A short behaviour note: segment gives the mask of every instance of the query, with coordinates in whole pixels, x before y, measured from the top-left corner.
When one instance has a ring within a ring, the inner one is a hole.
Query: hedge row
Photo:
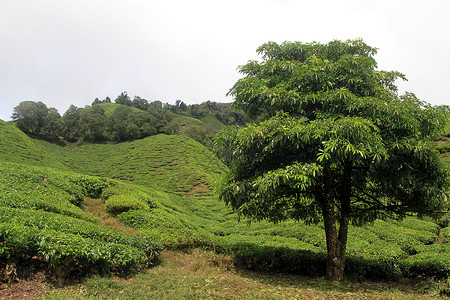
[[[106,274],[114,272],[120,275],[127,275],[151,264],[157,257],[162,248],[160,244],[148,239],[109,230],[96,224],[70,217],[47,212],[3,207],[0,211],[0,256],[4,261],[17,263],[21,261],[28,262],[32,260],[44,261],[60,284],[74,271],[95,272]]]
[[[357,278],[397,280],[402,277],[413,278],[420,276],[443,278],[450,275],[450,246],[448,236],[449,227],[440,229],[438,225],[430,220],[423,220],[413,217],[408,217],[401,221],[386,221],[380,220],[362,227],[350,226],[347,250],[346,275]],[[293,222],[279,225],[275,227],[263,224],[248,227],[245,231],[239,227],[218,232],[210,238],[210,247],[216,251],[234,255],[239,263],[249,268],[257,270],[287,272],[305,275],[324,275],[326,266],[326,249],[323,228]]]
[[[154,262],[162,249],[162,245],[149,238],[126,234],[111,230],[97,224],[97,219],[89,215],[80,208],[82,201],[87,197],[103,197],[107,201],[111,198],[119,198],[118,205],[128,199],[136,199],[143,202],[149,209],[153,203],[145,193],[112,180],[60,171],[52,169],[5,163],[0,163],[0,268],[11,267],[22,273],[33,266],[46,266],[60,285],[70,276],[79,273],[117,274],[124,276],[146,267]]]
[[[214,249],[218,252],[222,252],[234,255],[238,263],[250,269],[261,271],[284,272],[310,276],[321,276],[325,275],[326,265],[326,251],[316,248],[307,247],[304,249],[296,249],[265,244],[264,242],[260,243],[251,240],[248,242],[239,241],[235,243],[229,243],[229,240],[224,240],[214,245]],[[379,259],[375,257],[367,258],[348,255],[346,259],[346,267],[345,272],[349,277],[358,279],[387,280],[397,280],[401,278],[415,278],[419,276],[442,278],[447,278],[450,274],[450,244],[442,244],[435,247],[425,247],[426,251],[405,258]]]
[[[7,163],[0,163],[0,206],[5,207],[25,208],[48,211],[66,215],[72,216],[86,220],[93,221],[94,219],[83,211],[79,206],[85,197],[99,197],[104,188],[110,185],[110,180],[89,176],[63,172],[47,168],[27,166]]]
[[[123,183],[114,183],[109,186],[102,191],[101,197],[105,202],[106,209],[111,213],[115,215],[132,210],[148,210],[157,206],[153,198],[146,193],[142,191],[137,188],[131,188],[127,185]]]

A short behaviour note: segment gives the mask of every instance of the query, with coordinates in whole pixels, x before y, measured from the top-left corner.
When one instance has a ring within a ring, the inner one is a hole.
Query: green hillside
[[[9,270],[11,273],[2,273],[2,281],[13,281],[19,277],[43,268],[49,272],[60,286],[69,278],[82,274],[97,273],[103,275],[107,275],[113,272],[119,275],[127,275],[150,265],[156,260],[158,252],[162,249],[160,245],[150,239],[112,230],[100,225],[98,219],[87,213],[81,208],[85,198],[102,196],[106,201],[114,196],[103,193],[108,189],[113,188],[123,194],[125,190],[119,183],[109,180],[40,167],[8,163],[0,163],[0,266],[2,270]],[[128,194],[137,195],[142,193],[128,187]]]
[[[141,269],[153,261],[153,253],[159,251],[156,241],[170,248],[200,247],[231,255],[242,265],[256,270],[289,272],[306,275],[324,275],[326,260],[326,249],[323,226],[290,221],[274,225],[266,222],[238,222],[238,218],[214,194],[214,182],[226,172],[226,167],[205,147],[188,137],[159,135],[129,142],[75,145],[68,142],[64,145],[31,139],[4,121],[0,126],[0,145],[4,145],[0,158],[1,178],[0,207],[3,211],[0,226],[0,262],[4,265],[12,261],[19,264],[24,261],[37,260],[48,265],[57,278],[65,278],[70,275],[93,272],[103,274],[110,272],[127,273]],[[357,278],[388,279],[423,276],[444,278],[450,274],[450,233],[447,220],[443,220],[438,224],[432,220],[409,217],[402,221],[381,220],[363,227],[350,227],[349,235],[347,274]],[[98,198],[106,215],[132,230],[132,235],[105,228],[97,218],[87,212],[85,205],[90,198]],[[58,274],[58,270],[66,264],[72,265],[70,274]],[[130,261],[117,257],[123,248]],[[42,163],[55,169],[31,166]],[[30,254],[24,258],[18,255],[25,250]],[[93,247],[95,254],[80,245]],[[21,162],[21,166],[5,162]],[[21,237],[20,232],[26,232],[25,238]],[[72,247],[74,252],[65,255]]]
[[[216,118],[210,115],[205,116],[200,118],[194,118],[188,115],[179,113],[171,113],[172,120],[169,126],[175,134],[180,135],[186,136],[195,140],[205,145],[208,144],[209,139],[217,133],[227,126],[222,123]]]
[[[57,160],[37,143],[16,127],[11,123],[7,123],[0,119],[0,162],[5,161],[9,162],[22,163],[33,165],[46,166],[58,168],[65,168]]]
[[[60,162],[74,171],[81,173],[123,180],[141,185],[146,186],[181,195],[202,193],[206,195],[212,195],[213,184],[224,172],[226,168],[212,153],[199,143],[187,137],[176,135],[156,135],[144,139],[121,143],[87,144],[83,145],[69,144],[63,147],[59,145],[43,141],[35,141],[40,146],[45,148]]]

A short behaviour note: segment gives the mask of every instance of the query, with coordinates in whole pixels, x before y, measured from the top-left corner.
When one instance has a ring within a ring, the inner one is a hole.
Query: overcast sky
[[[405,74],[409,81],[399,84],[400,88],[414,93],[421,99],[435,105],[450,104],[450,98],[447,92],[450,82],[450,5],[447,0],[412,1],[390,0],[349,1],[327,0],[304,1],[284,0],[122,0],[0,0],[0,119],[9,120],[15,106],[25,100],[42,101],[49,107],[56,107],[62,116],[71,103],[81,108],[91,104],[96,97],[103,100],[107,95],[113,100],[124,90],[132,97],[137,95],[150,101],[155,100],[172,103],[179,98],[189,105],[206,101],[232,102],[225,94],[241,76],[235,69],[251,59],[259,59],[255,48],[268,41],[293,41],[326,43],[334,39],[346,40],[360,37],[371,46],[379,48],[376,58],[380,70],[396,70]]]

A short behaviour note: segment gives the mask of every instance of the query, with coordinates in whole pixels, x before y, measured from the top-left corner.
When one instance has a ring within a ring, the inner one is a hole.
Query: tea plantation
[[[121,185],[110,180],[40,167],[8,163],[0,163],[0,251],[2,268],[11,272],[8,276],[21,276],[41,267],[47,268],[60,286],[69,276],[90,273],[127,275],[150,265],[155,261],[162,246],[150,239],[113,231],[98,225],[96,219],[82,210],[80,206],[85,197],[100,197],[107,188]]]
[[[326,248],[323,226],[291,221],[274,224],[263,222],[248,223],[241,220],[214,195],[214,183],[226,171],[225,167],[212,153],[199,143],[187,137],[159,135],[130,142],[75,145],[68,143],[52,143],[28,137],[10,124],[0,121],[0,263],[3,270],[2,279],[6,280],[45,268],[60,285],[69,278],[95,273],[103,275],[114,274],[125,276],[151,266],[157,259],[162,247],[177,249],[199,247],[234,256],[236,263],[251,269],[323,276],[326,265]],[[400,221],[380,220],[362,227],[352,226],[349,230],[347,275],[359,279],[394,279],[423,277],[446,278],[450,275],[450,234],[448,218],[420,219],[412,216]],[[135,230],[136,234],[127,234],[100,226],[99,220],[82,209],[85,198],[100,198],[108,214]]]

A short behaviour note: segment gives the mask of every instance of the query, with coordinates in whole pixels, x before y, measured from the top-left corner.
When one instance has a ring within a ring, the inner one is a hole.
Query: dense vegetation
[[[244,125],[243,114],[236,111],[228,104],[219,103],[208,101],[201,104],[187,105],[180,100],[176,101],[175,105],[165,104],[159,101],[150,102],[138,96],[131,100],[127,93],[123,92],[115,99],[114,104],[108,96],[103,100],[95,99],[91,105],[81,108],[71,105],[62,117],[55,108],[49,108],[42,102],[24,101],[15,107],[12,118],[19,129],[28,134],[49,140],[65,140],[73,142],[97,142],[112,141],[117,142],[140,139],[161,133],[185,135],[205,144],[213,134],[227,125],[235,124]]]
[[[45,138],[51,140],[66,139],[70,141],[89,141],[93,142],[108,141],[122,141],[142,138],[163,132],[170,119],[168,112],[164,110],[161,102],[157,101],[153,102],[145,107],[145,110],[114,103],[102,103],[96,104],[90,107],[81,108],[71,105],[61,118],[60,114],[53,108],[48,108],[43,102],[24,101],[14,108],[14,113],[12,117],[18,127],[26,133]]]
[[[408,215],[422,215],[448,209],[445,193],[449,183],[447,171],[432,148],[431,142],[439,136],[447,121],[448,107],[432,107],[412,94],[398,95],[395,80],[405,77],[400,72],[379,71],[374,56],[378,50],[366,44],[360,39],[344,41],[335,40],[326,44],[291,42],[280,44],[269,42],[259,47],[257,51],[262,57],[261,61],[250,61],[238,69],[246,76],[238,81],[229,92],[235,97],[235,105],[241,108],[250,116],[257,116],[264,120],[235,131],[225,131],[216,143],[228,153],[232,153],[231,169],[220,186],[220,197],[242,215],[258,220],[264,219],[276,222],[287,219],[303,220],[310,223],[323,222],[327,248],[327,278],[340,281],[344,275],[349,223],[362,224],[385,218],[400,219]]]
[[[0,264],[5,276],[10,280],[43,267],[47,268],[61,286],[69,276],[91,273],[106,275],[112,272],[121,275],[128,275],[152,264],[162,249],[161,245],[146,238],[122,233],[104,228],[98,224],[96,219],[79,208],[86,197],[105,197],[106,201],[113,196],[103,192],[108,188],[118,189],[120,184],[109,180],[50,169],[9,163],[0,163]],[[142,194],[142,192],[135,192],[130,186],[130,194]],[[147,196],[143,201],[152,197]]]
[[[63,145],[29,138],[10,124],[2,123],[0,142],[2,220],[1,251],[2,266],[15,272],[5,272],[3,278],[11,278],[12,274],[19,276],[44,266],[61,282],[72,276],[93,273],[106,274],[110,272],[125,275],[145,267],[154,261],[154,253],[160,251],[159,242],[169,248],[202,247],[220,253],[232,255],[240,265],[256,270],[289,272],[306,275],[324,275],[326,263],[326,247],[322,226],[308,225],[302,222],[286,221],[276,225],[263,221],[249,224],[240,221],[213,193],[214,183],[227,169],[202,145],[186,137],[159,135],[141,140],[116,144],[91,144],[79,145],[68,143]],[[403,277],[416,278],[420,276],[444,278],[450,274],[450,233],[447,219],[443,218],[437,224],[434,220],[410,217],[402,221],[377,221],[362,227],[350,226],[347,269],[349,275],[357,278],[396,280]],[[81,209],[86,196],[100,198],[109,214],[135,230],[134,236],[101,227],[95,218]],[[60,273],[60,266],[69,266],[67,273]],[[52,168],[32,167],[41,162]],[[19,161],[11,152],[23,153]],[[25,256],[18,249],[29,249]],[[87,245],[96,252],[89,251],[81,245]],[[126,257],[118,257],[119,253],[127,253]]]

